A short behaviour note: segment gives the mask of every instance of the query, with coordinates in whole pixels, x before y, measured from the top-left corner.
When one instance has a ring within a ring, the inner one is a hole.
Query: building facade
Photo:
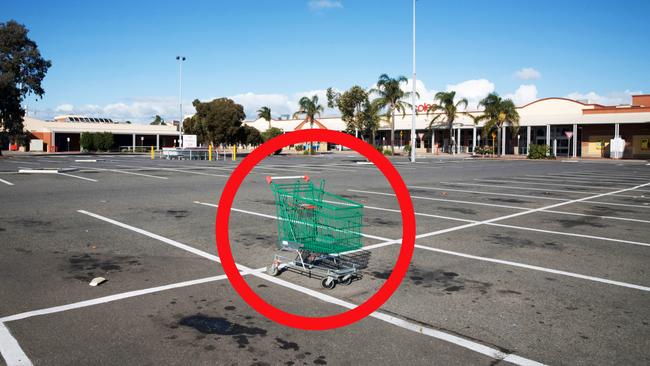
[[[500,143],[505,154],[526,154],[531,144],[545,144],[551,147],[551,153],[558,156],[581,157],[610,157],[609,144],[611,139],[618,136],[625,140],[624,158],[650,158],[650,95],[634,95],[630,105],[607,106],[564,98],[544,98],[517,108],[520,117],[519,128],[515,130],[507,120],[503,127],[502,140],[497,142],[491,135],[483,133],[483,123],[475,125],[471,116],[479,116],[481,111],[473,111],[456,119],[451,132],[457,152],[472,152],[479,146],[493,146]],[[433,114],[416,113],[417,146],[421,151],[438,152],[449,151],[451,147],[448,128],[444,123],[430,124]],[[395,121],[395,146],[402,147],[410,142],[411,114],[397,114]],[[304,120],[298,119],[287,119],[266,121],[262,119],[245,122],[263,132],[270,126],[279,128],[286,132],[295,130]],[[339,117],[326,117],[318,119],[326,128],[341,131],[345,130],[347,124]],[[383,123],[375,137],[377,144],[390,145],[390,128],[387,123]]]
[[[24,120],[24,130],[29,132],[31,140],[42,140],[42,151],[51,152],[80,151],[80,137],[82,132],[109,132],[113,134],[114,142],[112,150],[116,151],[125,150],[134,151],[138,149],[169,147],[178,146],[178,132],[176,126],[164,125],[145,125],[139,124],[117,123],[107,118],[98,118],[78,116],[59,116],[53,121],[45,121],[27,117]]]

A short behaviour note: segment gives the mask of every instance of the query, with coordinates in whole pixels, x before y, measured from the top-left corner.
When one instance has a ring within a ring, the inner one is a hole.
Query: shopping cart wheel
[[[280,274],[280,270],[277,265],[273,264],[267,267],[267,274],[271,275],[272,276],[277,276]]]
[[[328,289],[333,289],[336,285],[336,280],[332,278],[326,277],[321,282],[322,287]]]
[[[353,282],[354,278],[354,276],[350,275],[349,277],[345,278],[341,281],[339,281],[340,284],[345,285],[349,285]]]

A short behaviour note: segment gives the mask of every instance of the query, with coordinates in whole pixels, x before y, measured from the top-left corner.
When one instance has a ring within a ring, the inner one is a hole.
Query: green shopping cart
[[[274,195],[278,228],[278,247],[280,253],[276,253],[272,265],[266,269],[269,274],[276,276],[286,270],[321,279],[321,284],[324,288],[333,289],[337,283],[348,285],[359,278],[357,265],[344,259],[341,254],[357,251],[362,245],[362,233],[363,205],[343,197],[324,191],[324,180],[317,186],[306,176],[297,176],[267,177],[267,181]],[[292,259],[282,254],[281,252],[293,252],[297,255]]]

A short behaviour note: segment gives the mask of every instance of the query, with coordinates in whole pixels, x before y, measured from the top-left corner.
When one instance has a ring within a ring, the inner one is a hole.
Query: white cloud
[[[541,73],[537,70],[531,67],[527,68],[523,68],[515,72],[515,76],[520,79],[525,80],[541,79]]]
[[[504,98],[508,98],[512,100],[516,106],[522,106],[531,102],[537,99],[537,87],[533,84],[522,84],[514,93],[505,95]]]
[[[74,110],[74,106],[71,104],[64,104],[57,106],[55,109],[56,112],[67,113],[69,113],[73,111]]]
[[[312,0],[308,2],[308,3],[310,10],[315,11],[330,9],[343,8],[343,5],[341,1],[331,0]]]
[[[248,119],[252,119],[256,118],[256,112],[260,107],[265,106],[269,107],[272,112],[272,116],[275,118],[282,114],[290,114],[295,112],[296,106],[295,101],[290,100],[288,96],[283,94],[257,94],[250,92],[246,93],[234,95],[229,97],[230,98],[243,106]]]
[[[634,91],[626,90],[621,92],[611,92],[606,95],[600,95],[593,91],[587,93],[583,93],[575,92],[568,94],[566,97],[570,99],[585,101],[588,103],[607,105],[631,104],[631,95],[642,94],[642,91]]]
[[[51,118],[55,113],[75,114],[93,117],[107,117],[119,121],[148,122],[152,120],[155,115],[159,115],[168,120],[178,119],[179,114],[178,101],[177,97],[145,97],[143,98],[134,98],[119,102],[107,104],[103,106],[92,104],[77,106],[70,104],[63,104],[58,106],[53,110],[42,111],[38,114],[46,118]],[[194,109],[190,103],[186,101],[183,105],[184,107],[184,115],[188,115],[194,113]]]
[[[468,102],[468,106],[467,109],[472,110],[477,108],[478,102],[490,93],[495,90],[495,84],[486,79],[472,79],[456,84],[448,84],[446,87],[446,91],[456,91],[457,98],[467,98]]]
[[[416,104],[429,103],[429,104],[433,103],[435,95],[437,91],[433,89],[428,89],[423,81],[418,79],[416,82],[416,90],[419,96],[419,99],[416,95]],[[402,84],[401,89],[406,92],[412,92],[413,79],[409,78],[407,82]],[[410,99],[408,101],[410,104]]]

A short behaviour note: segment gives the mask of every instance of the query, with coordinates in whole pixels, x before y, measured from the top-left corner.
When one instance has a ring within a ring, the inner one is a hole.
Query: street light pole
[[[411,101],[412,103],[412,111],[411,142],[411,162],[415,164],[416,154],[416,125],[415,127],[416,121],[416,0],[413,0],[413,36],[413,51],[412,58],[413,66],[412,89]]]
[[[176,60],[178,60],[179,64],[179,98],[180,114],[178,131],[179,133],[179,146],[181,145],[182,137],[182,130],[183,116],[182,93],[182,64],[186,59],[186,57],[182,56],[176,56]]]

